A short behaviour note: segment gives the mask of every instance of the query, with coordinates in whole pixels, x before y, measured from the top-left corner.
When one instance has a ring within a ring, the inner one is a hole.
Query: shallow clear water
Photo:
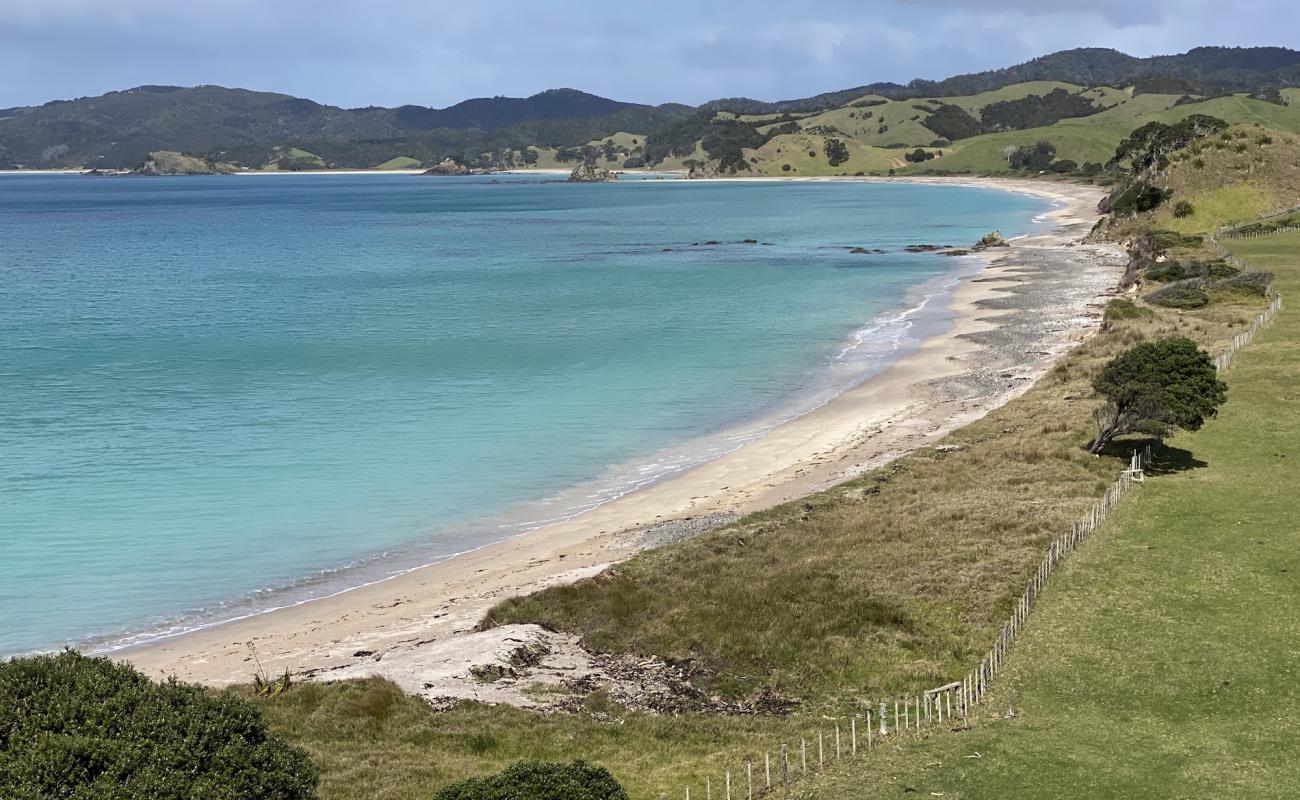
[[[394,176],[289,176],[151,179],[0,175],[0,655],[96,639],[98,647],[336,590],[525,530],[534,522],[567,515],[741,442],[773,421],[803,411],[880,367],[916,338],[919,315],[898,316],[972,265],[967,260],[899,252],[909,242],[969,243],[991,229],[1025,233],[1044,201],[980,189],[889,184],[629,182],[607,185]],[[854,244],[884,248],[888,255],[849,255]]]

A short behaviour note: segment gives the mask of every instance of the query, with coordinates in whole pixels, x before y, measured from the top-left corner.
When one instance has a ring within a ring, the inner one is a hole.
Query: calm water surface
[[[1047,207],[1042,200],[980,189],[892,184],[627,182],[611,185],[571,185],[526,179],[306,176],[147,179],[0,175],[0,656],[73,642],[94,649],[220,620],[356,585],[566,516],[740,444],[779,419],[805,411],[886,364],[942,319],[940,299],[907,314],[972,264],[966,260],[900,252],[910,242],[969,243],[991,229],[1023,234]],[[855,245],[883,248],[887,255],[850,255]]]

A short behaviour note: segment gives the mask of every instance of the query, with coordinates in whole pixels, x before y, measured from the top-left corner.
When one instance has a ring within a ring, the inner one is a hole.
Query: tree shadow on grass
[[[1145,471],[1148,475],[1156,476],[1172,474],[1208,467],[1208,462],[1197,458],[1188,450],[1156,444],[1152,449],[1152,457]]]
[[[1128,461],[1135,450],[1141,450],[1150,445],[1151,456],[1144,469],[1145,474],[1149,476],[1157,476],[1173,474],[1208,467],[1208,462],[1196,458],[1192,452],[1181,448],[1172,447],[1155,440],[1125,440],[1117,442],[1113,442],[1103,449],[1099,455]]]

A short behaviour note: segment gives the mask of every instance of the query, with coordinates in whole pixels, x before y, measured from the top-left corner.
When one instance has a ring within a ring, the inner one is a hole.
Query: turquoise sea
[[[341,590],[561,519],[739,445],[870,375],[944,325],[943,292],[974,260],[902,252],[909,243],[968,244],[989,230],[1028,233],[1048,204],[1039,199],[984,189],[899,184],[628,181],[607,185],[571,185],[529,177],[451,178],[370,175],[159,178],[0,175],[0,656],[75,643],[99,651]],[[885,249],[882,255],[850,254],[852,245]]]

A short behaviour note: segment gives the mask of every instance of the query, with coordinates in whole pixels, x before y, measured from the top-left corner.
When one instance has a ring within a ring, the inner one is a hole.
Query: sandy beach
[[[219,685],[249,681],[253,672],[252,647],[265,671],[324,676],[388,675],[410,689],[431,686],[430,674],[453,678],[474,657],[475,637],[467,635],[492,605],[506,597],[589,576],[643,549],[822,489],[876,467],[973,420],[1027,389],[1060,355],[1097,329],[1101,303],[1121,277],[1126,258],[1117,246],[1079,244],[1094,223],[1102,189],[1072,184],[1010,179],[918,178],[918,182],[982,186],[1037,195],[1054,201],[1053,230],[981,254],[987,265],[954,289],[947,300],[950,328],[876,375],[814,411],[786,423],[737,450],[608,503],[581,516],[378,583],[113,653],[150,673]]]

